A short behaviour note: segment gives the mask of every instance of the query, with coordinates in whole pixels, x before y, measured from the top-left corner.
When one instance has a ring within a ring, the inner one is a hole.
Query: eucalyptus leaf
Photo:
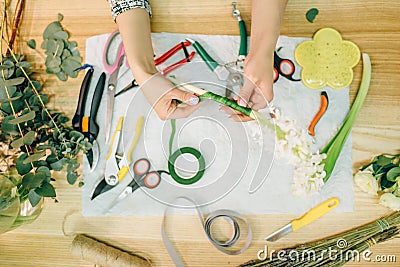
[[[39,167],[36,171],[37,173],[42,172],[40,173],[44,173],[46,178],[50,178],[51,177],[51,173],[49,168],[46,166],[43,166]]]
[[[28,173],[32,170],[32,165],[30,164],[24,164],[23,161],[29,156],[25,153],[21,155],[20,155],[16,163],[16,168],[17,170],[20,175],[24,175]]]
[[[51,54],[51,56],[55,54],[57,50],[57,41],[53,39],[49,39],[48,41],[47,39],[46,45],[46,49],[45,47],[47,54],[48,52],[50,56]]]
[[[2,66],[6,66],[7,67],[2,70],[2,73],[6,79],[9,79],[14,73],[15,68],[14,67],[14,62],[11,62],[13,61],[7,59],[2,62]]]
[[[78,49],[76,48],[75,48],[71,50],[72,55],[75,56],[80,56],[80,53]]]
[[[34,119],[36,114],[35,111],[30,111],[29,113],[22,115],[14,119],[9,121],[10,124],[18,124],[26,122],[30,120],[32,120]]]
[[[17,99],[11,102],[6,102],[2,104],[1,105],[1,109],[2,107],[3,111],[9,114],[13,114],[13,109],[16,114],[25,108],[25,102],[20,98]],[[18,92],[12,97],[17,96],[22,94]],[[11,104],[13,108],[12,110],[11,106]]]
[[[63,158],[55,162],[50,164],[51,169],[55,170],[56,171],[61,171],[66,163],[67,163],[68,160],[65,158]]]
[[[48,39],[47,39],[43,40],[43,41],[41,45],[41,49],[47,49],[48,43]]]
[[[33,154],[29,156],[25,159],[24,159],[23,163],[25,164],[40,160],[40,159],[46,155],[46,151],[44,150],[40,151],[39,151],[34,154]]]
[[[56,195],[55,189],[54,188],[51,184],[47,182],[43,182],[41,186],[40,187],[35,189],[35,192],[39,195],[43,197],[55,197]]]
[[[69,41],[68,43],[68,47],[71,51],[72,50],[77,47],[77,42],[75,41]]]
[[[68,77],[66,73],[60,69],[60,71],[56,73],[56,77],[57,76],[59,80],[63,81],[67,81],[68,79]]]
[[[22,61],[18,62],[14,65],[21,68],[27,69],[33,66],[32,65],[32,64],[26,61]]]
[[[14,117],[12,116],[6,116],[3,120],[1,124],[1,128],[3,132],[14,135],[19,134],[19,131],[17,125],[11,124],[10,125],[9,121],[14,119]]]
[[[40,196],[40,195],[36,193],[34,189],[32,189],[29,191],[28,198],[32,206],[34,207],[39,204],[40,200],[41,200],[42,196]]]
[[[18,139],[13,141],[11,144],[12,147],[14,148],[18,148],[24,145],[30,145],[34,142],[35,138],[35,132],[31,131],[30,131],[22,137]]]
[[[29,47],[32,49],[36,49],[36,41],[33,39],[31,39],[27,41],[28,48]]]
[[[19,95],[14,97],[8,98],[1,99],[0,97],[0,104],[2,103],[11,102],[20,98],[21,98],[21,95]]]
[[[14,64],[10,61],[7,61],[3,62],[0,66],[0,71],[5,70],[6,70],[10,69],[14,67]]]
[[[52,37],[54,33],[55,33],[62,30],[62,29],[61,25],[59,21],[55,21],[51,23],[46,27],[46,28],[43,34],[43,39],[48,39]]]
[[[60,57],[56,56],[55,57],[51,56],[48,56],[46,59],[45,64],[47,68],[48,69],[52,70],[58,67],[59,68],[62,62]]]
[[[36,91],[40,91],[41,89],[41,85],[39,81],[32,81],[32,83],[34,87]],[[33,88],[30,86],[32,86],[30,83],[29,86],[29,87]]]
[[[39,172],[35,174],[30,172],[25,175],[22,180],[22,184],[24,187],[32,189],[33,188],[39,187],[46,178],[46,174],[42,172]]]
[[[8,98],[9,96],[13,97],[16,92],[17,88],[16,86],[8,86],[7,88],[3,86],[1,87],[0,88],[0,98]]]
[[[14,86],[22,84],[25,80],[25,78],[23,77],[19,77],[15,78],[6,80],[0,79],[0,87],[7,87]]]
[[[56,39],[63,40],[67,40],[69,37],[67,32],[63,31],[58,31],[60,32],[55,32],[57,33],[53,34],[53,38]]]
[[[72,185],[75,184],[76,181],[78,177],[78,174],[76,172],[72,171],[70,172],[68,172],[67,175],[67,179],[68,183]]]
[[[68,58],[72,60],[73,60],[79,63],[79,65],[82,61],[82,58],[79,56],[72,56]]]
[[[397,178],[400,176],[400,167],[394,167],[390,169],[387,173],[387,179],[392,182],[396,182]]]
[[[67,58],[68,57],[72,56],[72,55],[68,48],[64,48],[63,52],[61,56],[62,61],[63,60]]]
[[[68,58],[64,61],[63,61],[61,66],[63,70],[68,74],[66,75],[72,76],[70,77],[75,78],[77,77],[77,73],[78,72],[74,71],[82,65],[74,60],[70,60],[72,59]]]
[[[60,13],[58,13],[58,21],[61,22],[63,20],[64,16]]]

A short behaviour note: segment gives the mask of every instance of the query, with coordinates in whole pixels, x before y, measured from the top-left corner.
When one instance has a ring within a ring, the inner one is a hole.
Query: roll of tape
[[[171,176],[175,181],[181,184],[185,185],[189,185],[195,183],[201,179],[204,174],[205,168],[205,162],[204,158],[201,153],[197,150],[191,147],[184,147],[177,150],[171,155],[170,156],[168,162],[168,169]],[[190,178],[184,178],[178,175],[175,168],[175,163],[178,157],[184,154],[190,154],[194,156],[198,161],[199,167],[199,169],[195,175]]]
[[[179,197],[175,199],[175,204],[178,199],[184,199],[194,204],[199,218],[202,224],[204,230],[208,238],[213,245],[220,251],[226,254],[231,255],[237,255],[243,253],[249,246],[252,240],[252,231],[250,225],[246,219],[241,215],[235,211],[223,209],[219,210],[209,213],[205,220],[203,219],[203,215],[198,207],[194,201],[188,198],[184,197]],[[164,216],[162,226],[162,236],[164,245],[168,252],[175,265],[179,267],[184,267],[185,265],[182,259],[174,247],[167,234],[165,229],[166,227],[166,218],[168,214],[169,206],[165,209]],[[211,231],[212,224],[219,218],[225,219],[232,227],[232,233],[231,238],[225,241],[220,241],[214,237]],[[247,226],[247,235],[245,244],[241,248],[237,249],[231,249],[237,244],[240,239],[242,231],[240,227],[240,220]]]

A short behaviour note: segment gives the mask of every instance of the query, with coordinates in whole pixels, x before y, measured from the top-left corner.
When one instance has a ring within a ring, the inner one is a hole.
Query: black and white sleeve
[[[115,20],[118,15],[119,15],[124,12],[131,9],[138,8],[143,8],[148,12],[151,17],[152,14],[151,7],[148,1],[149,0],[107,0],[111,8],[112,15]]]

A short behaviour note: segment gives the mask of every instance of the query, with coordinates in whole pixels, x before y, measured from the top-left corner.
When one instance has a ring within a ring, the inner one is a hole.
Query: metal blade
[[[293,232],[292,226],[290,222],[289,224],[288,224],[272,233],[273,234],[268,235],[265,239],[267,241],[273,242],[292,232]]]
[[[88,151],[87,151],[86,155],[89,165],[91,171],[93,168],[93,148],[91,149]]]
[[[106,143],[110,142],[109,141],[112,121],[114,107],[115,93],[115,86],[111,84],[108,86],[107,99],[107,103],[106,122]]]
[[[99,160],[100,154],[100,148],[98,143],[95,139],[92,145],[92,149],[90,150],[92,154],[92,164],[90,168],[91,171],[93,171],[96,167]]]
[[[116,186],[112,186],[108,185],[104,178],[103,178],[96,187],[92,195],[91,200],[95,199],[95,198],[104,193],[114,188]]]

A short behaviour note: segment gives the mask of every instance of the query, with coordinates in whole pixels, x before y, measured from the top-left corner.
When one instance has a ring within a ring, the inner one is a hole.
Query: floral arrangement
[[[400,209],[400,154],[390,155],[392,154],[383,154],[374,158],[371,162],[364,166],[355,174],[354,179],[355,183],[362,191],[375,196],[379,196],[379,203],[394,210],[399,211]]]

